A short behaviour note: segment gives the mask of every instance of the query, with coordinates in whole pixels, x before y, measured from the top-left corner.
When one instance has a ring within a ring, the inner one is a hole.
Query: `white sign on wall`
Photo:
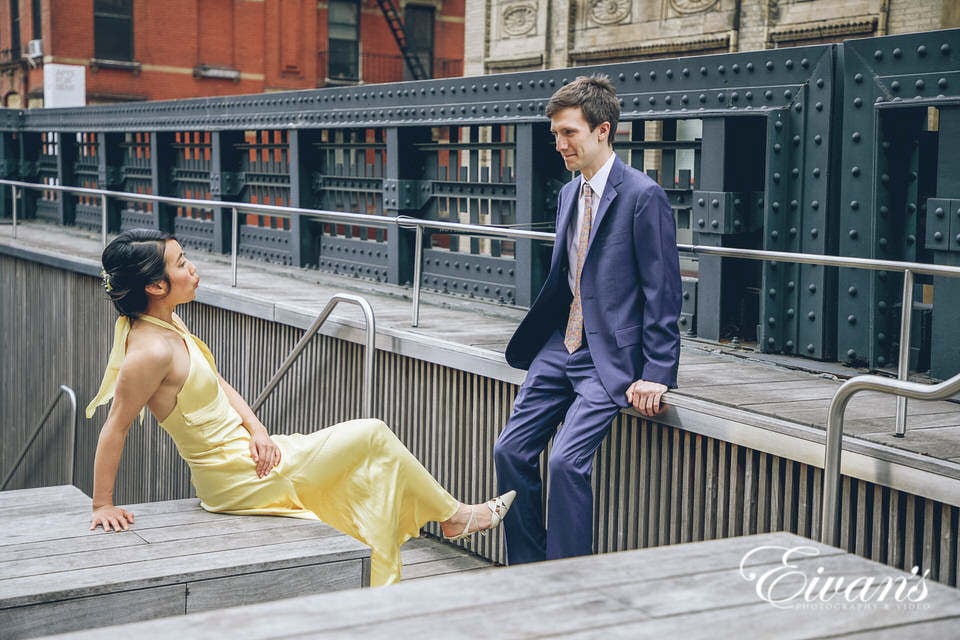
[[[82,65],[47,64],[43,65],[44,78],[44,108],[86,106],[85,79],[86,67]]]

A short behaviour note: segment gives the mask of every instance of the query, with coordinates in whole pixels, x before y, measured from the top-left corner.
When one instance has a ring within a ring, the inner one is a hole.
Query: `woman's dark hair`
[[[166,241],[175,238],[164,231],[149,229],[132,229],[119,234],[103,251],[101,259],[103,267],[103,285],[114,305],[119,313],[132,319],[138,318],[146,309],[148,300],[144,287],[159,281],[170,282],[166,273],[165,253]]]

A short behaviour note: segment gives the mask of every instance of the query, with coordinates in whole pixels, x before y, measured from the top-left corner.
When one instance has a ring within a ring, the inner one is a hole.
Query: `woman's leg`
[[[369,419],[341,423],[308,435],[277,436],[284,439],[285,458],[280,470],[291,482],[302,504],[327,523],[371,546],[371,585],[379,586],[400,580],[400,547],[407,539],[417,536],[421,527],[429,521],[443,522],[456,517],[461,506],[430,474],[382,421]]]

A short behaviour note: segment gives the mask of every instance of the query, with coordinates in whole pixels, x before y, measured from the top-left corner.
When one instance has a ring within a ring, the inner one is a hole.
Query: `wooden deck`
[[[89,532],[90,498],[72,486],[0,492],[0,636],[5,640],[83,629],[364,586],[369,583],[369,548],[317,521],[284,518],[211,514],[200,509],[197,499],[130,505],[137,522],[126,533]],[[458,548],[432,540],[418,538],[403,547],[404,579],[490,567],[489,563]]]
[[[792,534],[776,533],[518,566],[482,573],[439,577],[382,589],[345,591],[73,634],[70,638],[176,638],[188,640],[229,636],[252,640],[279,638],[417,638],[439,636],[453,638],[701,638],[736,637],[789,639],[838,637],[861,638],[954,638],[960,621],[960,592],[884,566]],[[791,570],[783,568],[783,553],[796,548],[807,549],[789,556]],[[884,594],[884,579],[895,586]],[[773,584],[775,576],[791,575]],[[870,577],[874,585],[862,588]]]

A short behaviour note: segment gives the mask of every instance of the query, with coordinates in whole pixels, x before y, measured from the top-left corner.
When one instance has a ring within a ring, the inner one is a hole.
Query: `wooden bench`
[[[156,618],[369,585],[369,548],[321,522],[289,518],[212,514],[201,509],[196,499],[128,505],[137,521],[130,531],[117,533],[89,532],[90,498],[72,486],[0,492],[0,637],[7,640]]]
[[[925,596],[916,601],[898,602],[892,593],[880,600],[880,582],[865,591],[866,601],[847,600],[841,591],[828,587],[822,599],[816,594],[829,577],[831,585],[874,577],[877,581],[887,578],[919,584],[908,574],[792,534],[774,533],[579,558],[417,580],[382,589],[344,591],[73,634],[75,639],[158,638],[192,639],[235,636],[250,640],[298,637],[324,637],[378,639],[446,637],[505,638],[703,638],[809,638],[839,635],[867,638],[955,638],[960,625],[960,591],[927,580]],[[778,582],[773,592],[757,587],[762,575],[768,586],[782,569],[784,550],[799,547],[810,550],[790,559],[792,575]],[[812,602],[801,596],[803,585],[814,585]],[[777,605],[760,597],[771,592]]]

